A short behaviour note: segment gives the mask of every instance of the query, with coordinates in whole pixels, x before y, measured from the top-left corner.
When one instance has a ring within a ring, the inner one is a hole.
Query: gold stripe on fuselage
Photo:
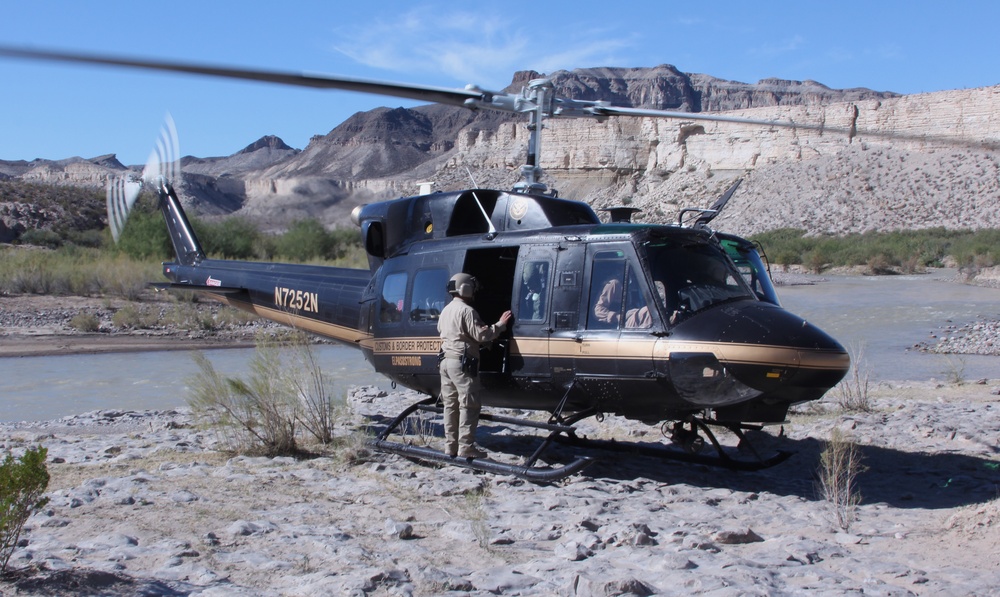
[[[712,353],[721,363],[772,366],[788,366],[805,368],[838,370],[846,368],[849,364],[848,356],[844,352],[816,349],[812,350],[775,346],[717,342],[696,342],[649,338],[631,338],[627,337],[600,339],[553,338],[549,339],[515,336],[511,344],[511,353],[527,358],[537,357],[634,360],[669,360],[671,353],[681,352]],[[438,337],[403,337],[372,339],[374,354],[436,354],[440,341]]]
[[[700,342],[642,337],[630,337],[627,335],[615,338],[547,338],[513,337],[510,353],[527,358],[536,357],[636,360],[669,360],[671,353],[712,353],[721,363],[769,366],[786,366],[823,370],[843,370],[849,366],[849,356],[844,352],[820,349],[806,349],[777,346],[720,342]],[[440,338],[436,336],[405,336],[376,339],[371,335],[350,327],[338,325],[276,309],[233,299],[221,294],[205,293],[219,301],[271,320],[344,342],[354,343],[379,355],[436,355],[440,346]]]
[[[359,344],[371,338],[370,334],[363,333],[354,328],[334,324],[282,310],[231,298],[224,295],[209,293],[204,293],[221,302],[242,310],[279,323],[344,342]]]

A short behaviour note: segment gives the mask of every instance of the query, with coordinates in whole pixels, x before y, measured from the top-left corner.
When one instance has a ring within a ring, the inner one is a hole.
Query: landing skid
[[[432,448],[405,443],[390,441],[388,437],[399,429],[407,417],[418,411],[441,414],[444,409],[435,404],[437,399],[431,397],[411,405],[399,414],[370,444],[374,450],[393,453],[407,457],[493,473],[516,476],[534,482],[553,482],[577,473],[594,462],[594,457],[578,456],[566,465],[553,468],[536,467],[539,456],[554,442],[585,448],[594,448],[617,452],[712,466],[720,466],[731,470],[756,471],[780,464],[792,456],[791,452],[779,451],[767,458],[762,458],[750,444],[742,431],[761,429],[755,426],[720,423],[712,420],[694,417],[674,423],[671,435],[674,441],[687,450],[683,451],[663,446],[652,446],[607,440],[588,439],[577,436],[574,424],[591,416],[601,416],[597,411],[582,411],[563,418],[557,411],[547,423],[487,413],[481,414],[481,420],[544,430],[549,432],[534,453],[521,464],[510,464],[487,459],[453,457]],[[740,459],[730,456],[712,431],[712,427],[724,427],[736,435],[740,443],[752,452],[753,459]],[[707,436],[717,455],[709,456],[698,453],[705,443],[699,432]]]
[[[389,441],[387,438],[401,425],[406,418],[418,410],[442,414],[443,408],[435,405],[436,399],[432,397],[412,405],[399,414],[370,444],[376,450],[394,453],[408,457],[487,472],[516,476],[534,482],[553,482],[577,473],[594,462],[592,457],[577,457],[568,464],[554,468],[542,468],[534,466],[543,451],[558,435],[565,434],[569,437],[575,437],[575,428],[570,425],[549,422],[545,423],[486,413],[481,413],[480,420],[541,429],[550,431],[549,435],[538,449],[522,464],[509,464],[483,458],[472,458],[452,457],[440,451],[425,447]]]
[[[693,418],[686,421],[693,429],[683,429],[684,421],[675,422],[671,438],[683,447],[683,451],[664,446],[653,446],[606,440],[583,439],[575,436],[559,437],[557,441],[575,446],[590,447],[621,453],[639,455],[696,464],[726,468],[731,470],[752,472],[765,469],[780,464],[792,456],[793,452],[777,450],[774,455],[764,459],[757,453],[744,435],[743,430],[759,430],[759,427],[722,424],[699,418]],[[710,427],[722,426],[734,433],[740,440],[742,446],[746,446],[753,454],[753,459],[738,459],[728,455]],[[695,427],[706,435],[715,450],[716,455],[706,455],[698,453],[705,442],[698,433]]]

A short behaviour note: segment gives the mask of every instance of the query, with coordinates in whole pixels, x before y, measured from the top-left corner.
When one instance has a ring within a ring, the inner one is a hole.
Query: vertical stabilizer
[[[166,181],[161,179],[157,184],[157,191],[159,198],[159,207],[164,218],[171,241],[173,245],[178,263],[185,265],[195,265],[206,257],[196,237],[177,196],[172,186]]]

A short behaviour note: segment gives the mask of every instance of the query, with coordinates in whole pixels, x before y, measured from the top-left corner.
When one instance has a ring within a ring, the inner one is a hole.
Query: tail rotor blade
[[[181,177],[179,145],[177,133],[173,119],[168,112],[159,136],[143,171],[142,178],[147,184],[152,183],[161,177],[175,186],[179,186]]]
[[[177,132],[173,119],[168,113],[159,136],[139,179],[131,175],[123,175],[110,180],[108,184],[107,197],[108,220],[115,243],[118,242],[130,212],[145,184],[160,188],[165,181],[177,187],[181,180],[180,156]]]
[[[142,188],[142,183],[131,179],[127,176],[123,175],[110,180],[107,192],[107,200],[108,220],[112,233],[114,241],[118,242],[129,214]]]

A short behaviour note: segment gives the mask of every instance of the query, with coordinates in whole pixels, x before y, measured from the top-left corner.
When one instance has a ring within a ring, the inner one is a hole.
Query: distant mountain
[[[548,182],[566,196],[583,199],[598,207],[624,202],[644,208],[640,220],[672,221],[681,207],[709,204],[735,177],[747,178],[726,211],[727,230],[743,233],[790,225],[817,232],[938,225],[961,227],[990,225],[999,215],[969,213],[968,193],[997,200],[996,155],[959,148],[948,148],[964,157],[946,159],[942,145],[837,135],[828,132],[646,119],[612,118],[605,122],[553,119],[546,123],[541,162]],[[523,116],[437,105],[412,108],[380,108],[355,114],[299,151],[268,135],[227,157],[183,157],[182,199],[190,208],[207,216],[240,213],[276,230],[301,217],[317,217],[329,226],[346,225],[350,211],[359,203],[416,193],[419,182],[434,181],[440,191],[468,187],[473,176],[476,186],[510,188],[516,180],[527,147]],[[695,112],[729,110],[748,118],[794,120],[845,129],[876,130],[889,133],[966,135],[975,138],[997,138],[998,90],[969,90],[912,96],[861,89],[833,90],[817,82],[768,79],[749,84],[682,72],[669,64],[651,68],[588,68],[550,74],[558,95],[587,100],[605,100],[617,105]],[[99,187],[126,168],[112,156],[84,159],[0,162],[0,177],[48,183]],[[541,74],[526,70],[515,74],[507,91],[517,91]],[[914,207],[912,220],[893,206]],[[871,168],[878,174],[858,183]],[[962,201],[963,209],[957,211],[949,201]],[[914,179],[927,176],[930,182],[918,184]],[[916,207],[938,203],[940,208]]]

